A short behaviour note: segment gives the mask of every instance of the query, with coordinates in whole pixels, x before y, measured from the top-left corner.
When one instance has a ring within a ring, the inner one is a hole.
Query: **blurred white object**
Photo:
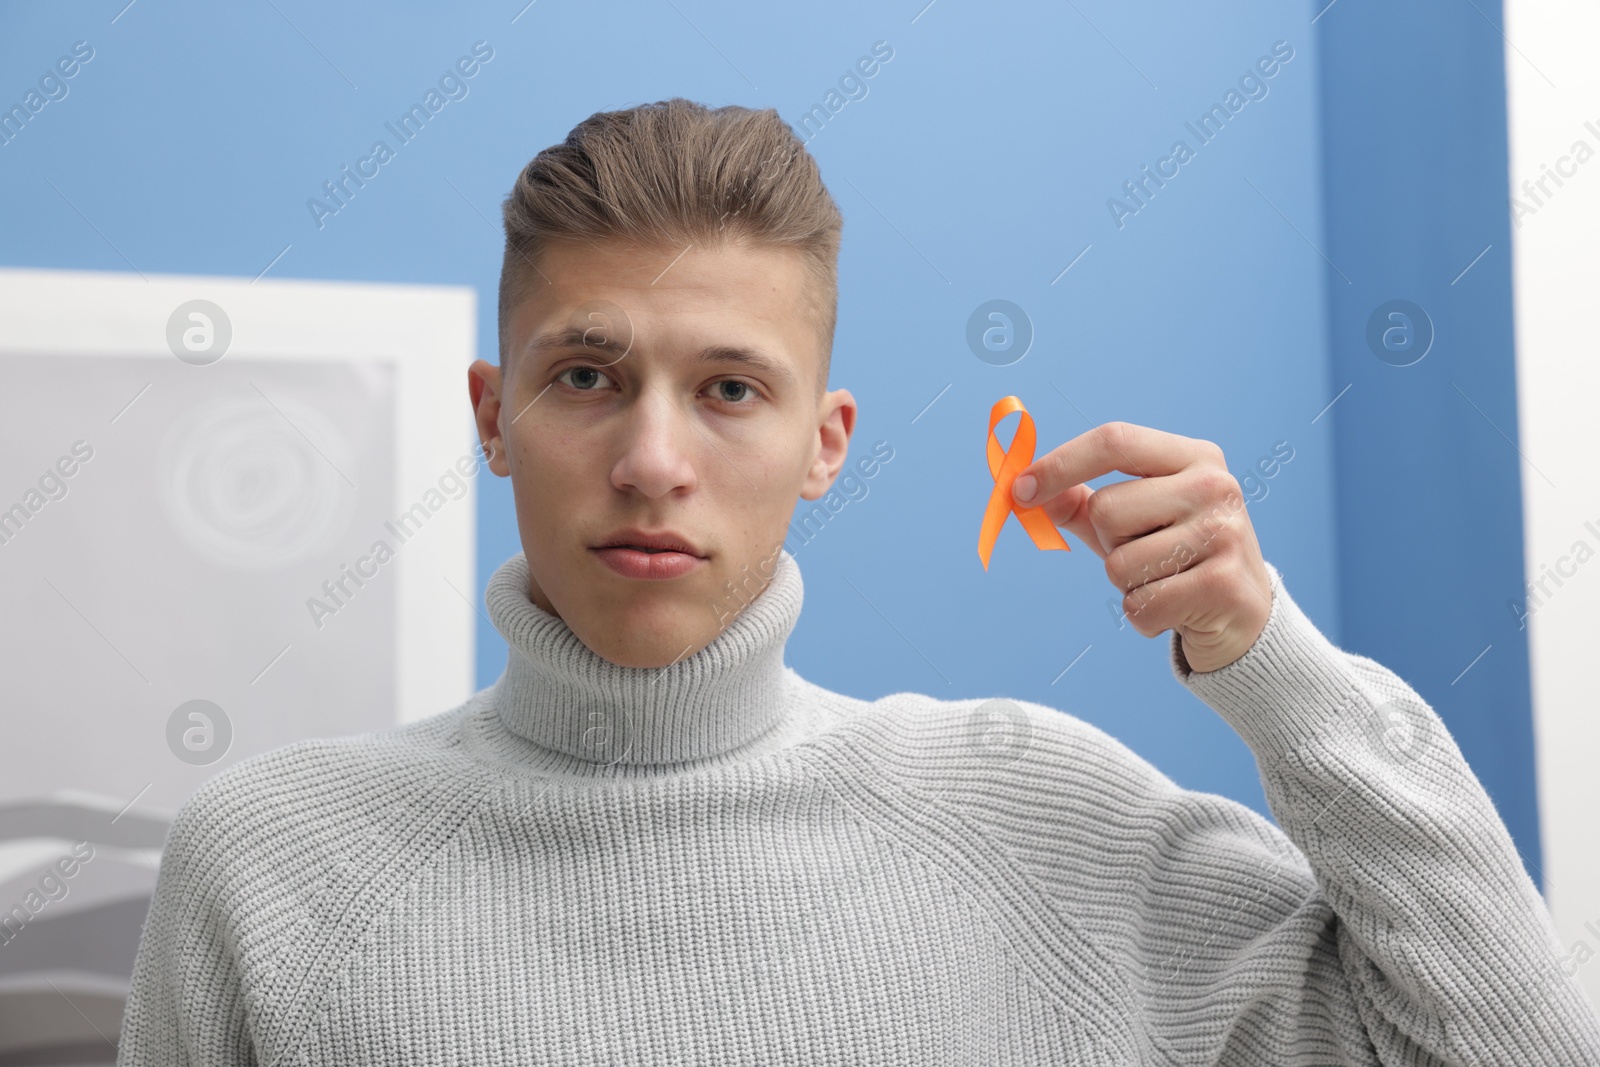
[[[1600,478],[1595,475],[1595,411],[1600,409],[1600,364],[1594,359],[1594,282],[1600,262],[1600,79],[1591,57],[1600,38],[1600,11],[1591,4],[1513,0],[1505,5],[1505,58],[1508,91],[1509,171],[1520,450],[1528,461],[1523,467],[1526,576],[1535,587],[1519,610],[1527,612],[1546,897],[1576,972],[1593,1002],[1600,999],[1600,855],[1593,847],[1600,804],[1600,731],[1588,669],[1600,638],[1600,564],[1588,561],[1600,548]]]

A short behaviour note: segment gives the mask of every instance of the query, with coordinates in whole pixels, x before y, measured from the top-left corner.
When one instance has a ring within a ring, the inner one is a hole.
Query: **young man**
[[[1183,790],[1109,735],[1065,713],[1023,701],[941,700],[908,692],[864,702],[810,684],[782,662],[803,599],[799,567],[781,546],[796,500],[822,497],[845,464],[857,407],[847,390],[827,391],[840,219],[813,160],[775,113],[674,101],[593,116],[527,165],[506,203],[498,366],[475,362],[468,383],[489,468],[512,481],[523,549],[491,577],[486,606],[511,650],[498,683],[429,720],[358,737],[304,741],[242,762],[205,783],[177,815],[137,961],[118,1062],[132,1064],[1327,1064],[1600,1064],[1600,1026],[1558,950],[1548,914],[1495,810],[1439,719],[1411,687],[1375,661],[1337,649],[1307,620],[1261,555],[1236,486],[1214,444],[1122,423],[1099,427],[1038,458],[1029,499],[1098,554],[1141,634],[1170,632],[1173,675],[1226,719],[1254,750],[1278,828],[1230,799]],[[1093,493],[1084,483],[1115,469],[1140,476]]]

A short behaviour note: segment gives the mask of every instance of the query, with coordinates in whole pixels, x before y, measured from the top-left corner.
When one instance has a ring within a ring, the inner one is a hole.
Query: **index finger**
[[[1202,442],[1175,434],[1125,422],[1113,421],[1096,426],[1037,458],[1018,475],[1033,474],[1038,482],[1032,503],[1038,505],[1073,487],[1114,471],[1144,477],[1175,474],[1190,465],[1199,455],[1197,448]]]

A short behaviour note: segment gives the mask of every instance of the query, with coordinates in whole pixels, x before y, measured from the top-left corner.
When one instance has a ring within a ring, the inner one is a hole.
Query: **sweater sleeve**
[[[1331,910],[1319,935],[1336,949],[1337,968],[1305,967],[1296,997],[1327,1002],[1318,1014],[1331,1019],[1354,1009],[1360,1028],[1346,1027],[1341,1062],[1399,1064],[1600,1064],[1600,1030],[1593,1007],[1563,964],[1552,919],[1494,806],[1435,711],[1403,680],[1374,660],[1338,649],[1314,626],[1283,588],[1281,574],[1269,564],[1274,600],[1264,632],[1239,660],[1212,672],[1190,672],[1176,631],[1170,637],[1174,676],[1234,728],[1253,750],[1272,814],[1314,876],[1316,894]],[[1274,869],[1293,870],[1298,857],[1264,858],[1262,894]]]
[[[179,810],[168,833],[155,886],[138,947],[115,1060],[118,1067],[175,1067],[254,1067],[257,1061],[246,1029],[244,1003],[230,938],[232,933],[219,902],[222,879],[217,853],[219,819],[206,816],[208,790],[204,786]]]

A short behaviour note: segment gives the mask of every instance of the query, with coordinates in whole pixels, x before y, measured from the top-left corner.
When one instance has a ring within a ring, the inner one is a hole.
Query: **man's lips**
[[[645,580],[666,580],[681,577],[707,564],[707,559],[688,553],[670,550],[648,551],[638,547],[624,545],[590,549],[604,565],[623,577]]]
[[[593,547],[597,549],[616,548],[628,548],[646,552],[675,551],[699,558],[704,558],[703,553],[693,541],[676,531],[668,529],[651,530],[635,527],[617,529]]]

